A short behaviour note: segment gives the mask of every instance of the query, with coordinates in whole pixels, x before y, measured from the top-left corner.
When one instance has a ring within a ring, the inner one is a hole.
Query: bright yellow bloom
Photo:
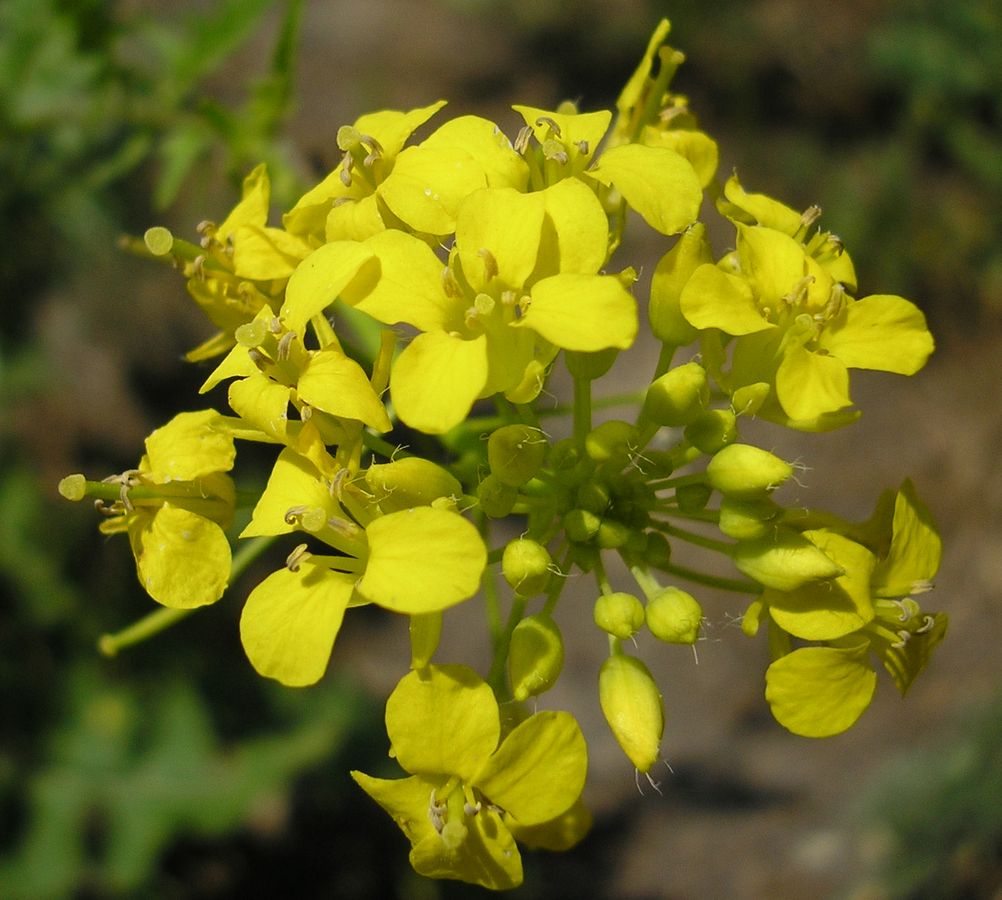
[[[486,550],[474,526],[449,508],[412,507],[381,515],[363,491],[346,482],[344,469],[331,480],[303,455],[287,447],[279,456],[250,523],[240,535],[245,537],[302,531],[336,551],[336,555],[311,554],[304,543],[291,554],[285,567],[269,575],[250,593],[241,618],[241,638],[248,657],[259,673],[295,687],[315,683],[324,674],[346,608],[371,602],[395,612],[411,615],[438,612],[469,598],[477,591],[486,561]]]
[[[463,666],[431,666],[405,675],[386,702],[386,724],[392,755],[411,776],[396,780],[378,779],[356,771],[351,773],[356,782],[388,812],[411,842],[410,860],[416,872],[429,877],[457,879],[499,891],[519,886],[523,878],[521,858],[512,832],[525,832],[534,845],[569,847],[582,837],[590,820],[575,807],[583,788],[587,769],[587,747],[575,719],[567,712],[540,712],[530,716],[503,737],[498,705],[489,686],[472,670]]]
[[[501,392],[516,402],[528,402],[540,392],[545,371],[559,348],[584,351],[628,347],[637,330],[636,305],[618,277],[597,274],[606,257],[607,220],[593,192],[572,178],[546,190],[528,194],[509,189],[484,189],[470,196],[459,208],[455,242],[446,268],[426,244],[402,232],[386,231],[365,243],[381,264],[380,281],[354,306],[386,324],[407,323],[422,331],[404,350],[394,365],[390,386],[395,409],[404,422],[427,433],[443,433],[463,421],[476,399]]]
[[[235,493],[232,481],[225,473],[232,468],[236,456],[232,438],[219,425],[222,417],[212,409],[180,414],[146,438],[146,451],[137,469],[107,481],[121,484],[120,501],[102,509],[112,517],[101,523],[101,531],[107,534],[127,532],[136,563],[139,580],[151,597],[167,607],[191,608],[215,602],[222,596],[229,579],[231,563],[230,547],[223,529],[228,526],[233,516]]]

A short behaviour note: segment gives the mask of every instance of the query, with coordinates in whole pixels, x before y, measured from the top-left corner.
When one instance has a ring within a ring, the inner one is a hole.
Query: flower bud
[[[745,415],[754,416],[766,401],[772,389],[768,382],[756,382],[737,389],[731,394],[731,404],[736,415]]]
[[[613,347],[594,352],[564,351],[564,360],[569,372],[574,378],[592,380],[598,379],[609,371],[617,358],[619,352],[618,348]]]
[[[712,489],[706,484],[693,483],[676,487],[675,495],[680,511],[687,513],[699,512],[705,508],[712,494]]]
[[[580,487],[576,494],[576,506],[600,516],[608,511],[611,499],[608,485],[602,482],[590,481]]]
[[[614,519],[603,519],[600,524],[596,536],[596,542],[601,549],[615,549],[624,546],[630,539],[633,532],[627,525]]]
[[[430,504],[441,497],[461,497],[463,492],[460,482],[442,467],[421,457],[405,457],[388,463],[371,465],[365,473],[366,484],[375,495],[382,511],[388,513]]]
[[[502,482],[493,474],[489,474],[479,484],[477,490],[477,496],[484,514],[491,518],[503,518],[510,513],[517,499],[517,489]]]
[[[738,569],[764,586],[783,591],[792,591],[810,582],[826,580],[845,574],[844,570],[818,547],[801,534],[786,528],[776,528],[768,537],[737,543],[732,552],[732,559]]]
[[[650,289],[649,319],[652,332],[662,342],[677,346],[684,346],[694,341],[698,335],[698,330],[686,320],[681,311],[679,302],[683,287],[695,270],[701,265],[713,262],[712,252],[705,234],[705,226],[701,223],[695,223],[682,233],[675,245],[660,260],[654,272]]]
[[[667,538],[661,533],[654,531],[647,531],[645,541],[644,559],[649,567],[664,570],[670,564],[671,556],[671,546]]]
[[[664,728],[664,710],[662,697],[650,672],[641,660],[624,654],[616,654],[606,659],[599,672],[599,698],[603,713],[619,745],[640,772],[648,772],[657,761]]]
[[[531,479],[540,469],[547,451],[548,443],[544,435],[539,429],[520,424],[499,427],[488,438],[488,460],[491,471],[502,483],[514,487],[519,487]]]
[[[502,574],[510,586],[522,597],[532,597],[544,592],[549,582],[551,574],[552,559],[547,549],[537,542],[526,538],[511,540],[505,547],[502,558]]]
[[[723,494],[741,499],[757,499],[782,484],[792,475],[793,466],[771,453],[749,444],[734,443],[725,447],[712,457],[706,469],[708,483]]]
[[[583,509],[572,509],[564,516],[563,523],[564,530],[568,538],[575,543],[586,543],[592,540],[599,530],[603,520],[593,513]]]
[[[699,414],[685,427],[684,436],[687,441],[703,453],[713,455],[736,440],[738,435],[735,415],[731,410],[719,409],[709,409]]]
[[[644,623],[644,607],[638,597],[625,592],[614,592],[599,597],[594,606],[593,614],[595,623],[602,630],[616,637],[624,640],[633,636]]]
[[[625,463],[637,448],[638,434],[636,427],[629,423],[621,420],[609,420],[596,427],[585,437],[585,449],[588,456],[597,463],[611,461]]]
[[[521,620],[513,631],[509,647],[508,668],[515,700],[521,702],[546,691],[555,683],[562,669],[564,657],[564,648],[559,628],[547,613],[540,613]]]
[[[718,528],[725,535],[740,541],[752,540],[764,536],[782,513],[782,509],[769,498],[745,500],[724,496],[720,504]]]
[[[700,605],[691,594],[674,587],[666,587],[649,599],[645,611],[645,619],[649,631],[657,638],[668,643],[681,644],[692,644],[698,639],[702,617],[702,610]]]
[[[643,415],[651,421],[663,426],[681,426],[690,422],[703,411],[709,399],[709,387],[705,369],[695,361],[671,369],[652,383],[647,391],[643,407]]]

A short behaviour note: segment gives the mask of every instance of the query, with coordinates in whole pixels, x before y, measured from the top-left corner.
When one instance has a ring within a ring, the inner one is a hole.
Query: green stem
[[[669,564],[662,569],[667,573],[701,585],[738,593],[757,595],[761,590],[761,586],[754,582],[731,579],[710,575],[685,567],[673,564]]]
[[[509,695],[505,672],[512,634],[517,624],[523,617],[527,600],[516,593],[513,598],[511,610],[504,628],[495,644],[494,655],[491,668],[487,680],[499,700],[507,699]]]
[[[657,530],[668,535],[706,549],[721,553],[730,557],[732,549],[732,545],[725,542],[713,539],[672,525],[664,522],[655,523]]]
[[[583,448],[587,434],[591,431],[592,412],[591,397],[591,381],[586,378],[574,378],[574,398],[573,413],[575,442],[579,448]]]

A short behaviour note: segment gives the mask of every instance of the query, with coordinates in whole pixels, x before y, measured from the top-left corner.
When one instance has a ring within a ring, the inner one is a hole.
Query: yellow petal
[[[635,302],[617,277],[566,273],[543,279],[532,287],[530,308],[515,325],[529,328],[556,346],[569,350],[591,352],[609,348],[625,349],[631,345],[637,333],[638,323]]]
[[[236,230],[233,237],[233,262],[235,274],[241,278],[256,280],[268,280],[288,278],[300,261],[310,253],[312,248],[299,238],[281,229],[260,227],[253,225],[243,225]]]
[[[676,234],[694,222],[698,216],[702,193],[699,180],[691,164],[675,151],[661,147],[649,147],[637,144],[627,144],[612,148],[602,153],[598,165],[585,173],[608,186],[614,185],[634,210],[640,214],[651,227],[663,234]]]
[[[286,521],[286,515],[291,508],[304,506],[321,508],[331,516],[340,513],[340,508],[332,496],[328,487],[314,466],[301,455],[287,448],[280,453],[274,465],[266,486],[256,505],[250,522],[240,534],[242,538],[263,535],[276,535],[292,532],[296,527]]]
[[[608,220],[602,205],[591,188],[577,178],[566,178],[538,193],[545,205],[546,215],[539,252],[539,267],[534,275],[534,279],[559,272],[594,274],[604,265],[608,251]]]
[[[761,315],[750,287],[745,279],[725,272],[714,264],[704,264],[697,267],[683,288],[679,303],[682,313],[687,321],[698,329],[717,328],[730,335],[744,335],[776,327]]]
[[[300,373],[297,383],[297,391],[300,399],[322,411],[338,417],[358,420],[378,431],[386,432],[392,427],[384,407],[361,366],[356,362],[338,351],[331,349],[312,352],[305,370]]]
[[[129,523],[129,538],[136,561],[139,580],[149,595],[164,606],[183,609],[193,608],[213,603],[221,597],[228,583],[231,565],[230,547],[225,535],[219,525],[188,510],[166,504],[152,514],[140,513]]]
[[[480,396],[488,377],[487,337],[483,335],[473,340],[466,340],[441,331],[418,335],[397,360],[391,374],[391,396],[397,415],[408,425],[429,434],[445,433],[465,419],[475,399]]]
[[[255,669],[263,676],[273,678],[288,686],[306,686],[318,681],[326,670],[334,642],[353,591],[353,578],[307,561],[295,573],[285,567],[271,574],[252,591],[244,607],[240,622],[240,633],[245,652]]]
[[[145,444],[150,474],[158,481],[165,482],[174,480],[190,481],[215,472],[231,470],[236,454],[232,437],[223,431],[213,428],[213,423],[221,418],[215,410],[209,409],[196,412],[179,413],[167,424],[157,429],[146,438]]]
[[[365,532],[369,543],[369,556],[364,573],[358,585],[358,591],[370,601],[393,611],[409,614],[426,613],[444,609],[470,597],[478,590],[486,559],[486,551],[477,530],[471,523],[454,512],[428,507],[418,507],[382,516],[368,525]]]

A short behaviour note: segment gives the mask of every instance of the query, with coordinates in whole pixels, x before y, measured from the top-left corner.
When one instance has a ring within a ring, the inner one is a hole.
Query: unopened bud
[[[514,591],[524,597],[532,597],[544,592],[549,582],[551,575],[552,558],[546,548],[534,540],[523,538],[509,541],[505,548],[502,557],[502,574]]]
[[[509,648],[508,667],[511,680],[514,699],[520,702],[544,692],[555,683],[562,669],[564,657],[563,643],[559,629],[554,621],[548,614],[540,613],[521,620],[513,631]]]
[[[610,461],[626,463],[632,453],[636,452],[638,441],[638,433],[635,426],[622,420],[608,420],[595,428],[585,437],[585,449],[588,456],[597,463]]]
[[[684,436],[687,441],[703,453],[710,455],[715,454],[728,445],[736,441],[738,434],[735,415],[731,410],[719,409],[704,410],[685,427]]]
[[[644,416],[651,421],[663,426],[682,426],[690,422],[704,410],[709,398],[709,387],[705,369],[696,362],[690,362],[671,369],[652,383],[647,391],[643,407]]]
[[[375,493],[382,512],[388,513],[430,504],[442,497],[461,497],[463,492],[460,482],[442,467],[421,457],[406,457],[384,464],[371,465],[365,474],[366,485]]]
[[[609,371],[617,358],[619,352],[618,348],[608,348],[594,352],[572,351],[565,351],[564,355],[565,363],[569,372],[573,377],[594,380],[599,378]]]
[[[518,494],[517,489],[502,482],[493,474],[489,474],[479,484],[477,490],[477,497],[484,514],[491,518],[504,518],[510,513],[517,499]]]
[[[599,597],[594,606],[593,614],[595,623],[598,627],[607,633],[624,640],[633,636],[644,625],[644,607],[638,597],[625,592],[614,592]]]
[[[762,406],[772,390],[770,384],[766,382],[758,382],[743,386],[734,391],[731,396],[731,404],[736,415],[743,415],[754,416]]]
[[[564,517],[563,524],[565,533],[570,540],[576,543],[586,543],[592,540],[599,530],[603,519],[588,510],[580,509],[572,509]]]
[[[686,513],[697,513],[705,508],[712,494],[712,489],[706,484],[693,483],[676,487],[675,495],[680,511]]]
[[[663,700],[653,677],[643,662],[634,657],[623,654],[616,654],[606,659],[601,668],[599,678],[599,698],[603,713],[617,741],[629,759],[640,772],[647,772],[657,763],[664,726],[664,713]]]
[[[649,599],[645,611],[645,617],[648,630],[657,638],[668,643],[681,644],[693,644],[698,638],[702,616],[702,610],[700,605],[691,594],[674,587],[666,587]]]
[[[783,483],[793,474],[793,466],[768,451],[749,444],[735,443],[725,447],[712,457],[706,469],[708,483],[723,494],[741,499],[757,499]]]
[[[488,442],[488,461],[492,472],[502,483],[514,487],[519,487],[531,479],[539,470],[543,462],[547,451],[548,443],[544,435],[539,429],[519,424],[500,427],[490,435]]]
[[[769,498],[745,500],[724,496],[720,504],[718,528],[725,535],[740,541],[757,539],[764,536],[782,513],[782,509]]]
[[[764,586],[783,591],[793,591],[805,584],[834,578],[844,574],[844,570],[818,547],[801,534],[786,528],[777,528],[768,537],[737,543],[732,552],[732,559],[738,569]]]

